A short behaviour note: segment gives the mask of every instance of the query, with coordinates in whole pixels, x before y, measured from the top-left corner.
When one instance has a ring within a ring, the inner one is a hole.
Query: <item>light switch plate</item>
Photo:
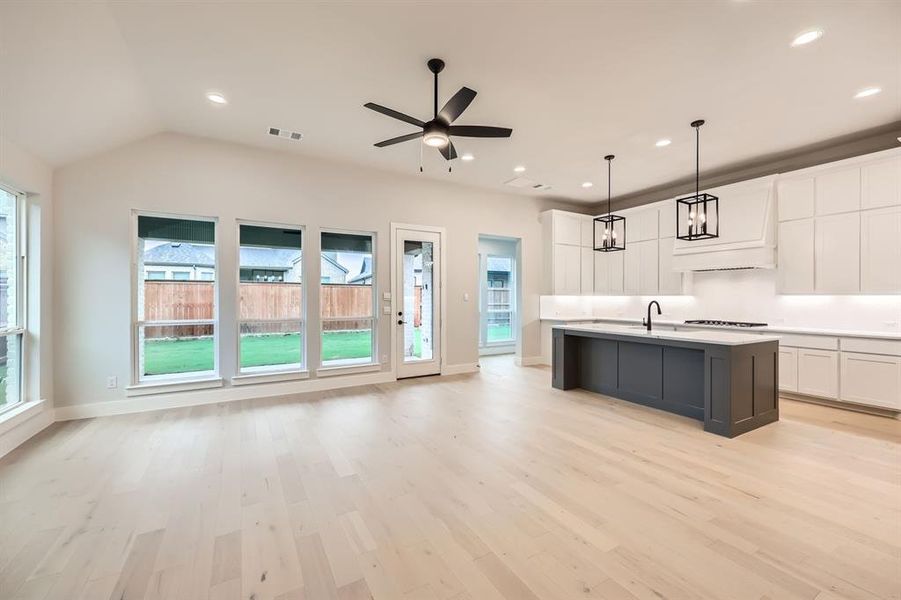
[[[383,292],[383,300],[388,301],[392,300],[391,299],[391,292]]]
[[[391,315],[391,309],[390,305],[383,305],[383,314],[389,315],[390,313]]]

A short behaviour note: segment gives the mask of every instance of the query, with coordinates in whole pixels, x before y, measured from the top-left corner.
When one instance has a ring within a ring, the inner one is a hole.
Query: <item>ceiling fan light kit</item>
[[[676,237],[681,240],[692,241],[715,238],[719,237],[719,226],[718,197],[707,193],[701,193],[699,187],[699,129],[706,121],[697,119],[690,124],[696,131],[696,193],[676,200]]]
[[[438,110],[438,75],[445,67],[444,61],[434,57],[426,63],[433,76],[433,119],[427,122],[383,106],[371,102],[364,105],[366,108],[420,128],[420,131],[403,135],[376,143],[376,147],[384,147],[420,138],[424,145],[436,148],[446,160],[451,161],[458,156],[451,137],[507,138],[511,136],[512,129],[499,127],[468,125],[451,125],[465,110],[475,98],[477,92],[464,86],[446,102],[442,108]]]
[[[607,214],[595,218],[593,225],[593,249],[598,252],[625,251],[625,233],[626,221],[625,217],[611,213],[612,167],[612,161],[616,156],[608,155],[604,157],[608,165],[608,191]]]

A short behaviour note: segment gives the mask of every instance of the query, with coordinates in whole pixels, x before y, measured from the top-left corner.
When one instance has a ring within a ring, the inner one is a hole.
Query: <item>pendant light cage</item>
[[[698,120],[691,123],[696,132],[696,192],[692,195],[676,199],[676,237],[681,240],[692,241],[719,237],[719,198],[709,193],[701,193],[699,185],[699,128],[704,124],[704,120]]]
[[[622,216],[611,213],[611,185],[612,161],[615,155],[608,155],[604,157],[608,164],[608,193],[607,214],[593,218],[593,249],[598,252],[625,251],[626,227],[626,218]]]

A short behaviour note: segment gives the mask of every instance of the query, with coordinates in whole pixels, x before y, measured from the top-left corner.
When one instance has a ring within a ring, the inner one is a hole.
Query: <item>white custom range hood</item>
[[[672,268],[676,271],[697,271],[757,268],[776,268],[775,207],[775,175],[706,190],[702,190],[719,197],[719,238],[690,241],[676,239],[674,244]]]

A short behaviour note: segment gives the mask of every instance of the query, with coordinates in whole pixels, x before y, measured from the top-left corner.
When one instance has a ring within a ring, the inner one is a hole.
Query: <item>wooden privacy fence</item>
[[[214,283],[206,281],[168,281],[146,280],[144,284],[144,321],[199,320],[213,319]],[[298,320],[302,312],[302,285],[298,283],[244,282],[240,283],[239,320]],[[337,330],[367,328],[368,322],[358,317],[372,317],[372,286],[362,285],[322,284],[320,290],[321,317],[326,318],[348,317],[347,321],[323,323],[323,330]],[[193,337],[213,334],[210,325],[154,326],[145,330],[145,337],[151,338],[168,337]],[[296,331],[295,324],[278,325],[263,325],[253,328],[252,332]]]

